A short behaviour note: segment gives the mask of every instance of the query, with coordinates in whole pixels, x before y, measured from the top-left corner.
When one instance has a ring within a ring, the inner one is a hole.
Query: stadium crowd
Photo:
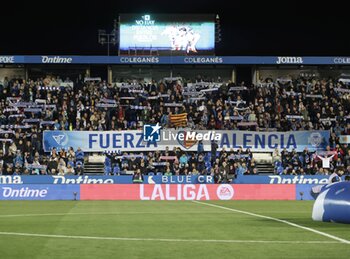
[[[350,135],[349,113],[350,109],[350,91],[346,82],[334,79],[300,78],[293,79],[289,77],[274,79],[270,78],[260,79],[257,85],[248,86],[243,83],[236,85],[231,82],[224,83],[219,80],[193,81],[179,78],[148,82],[132,80],[111,84],[104,81],[88,80],[77,80],[72,87],[70,78],[63,80],[58,77],[49,76],[35,80],[9,79],[5,78],[0,85],[0,174],[84,174],[84,153],[80,150],[52,150],[49,155],[42,150],[42,131],[47,130],[117,130],[142,129],[143,124],[154,124],[158,122],[165,128],[184,127],[199,130],[245,130],[266,131],[331,130],[330,145],[322,155],[335,155],[330,159],[329,168],[324,168],[320,155],[305,150],[301,154],[295,151],[277,150],[272,154],[276,174],[329,174],[339,167],[344,167],[346,173],[350,175],[350,146],[339,143],[339,135]],[[259,174],[250,150],[218,150],[214,142],[211,152],[205,152],[199,148],[197,152],[186,152],[179,149],[138,153],[110,154],[106,155],[105,174],[121,174],[130,171],[138,171],[144,174],[161,173],[166,175],[213,174],[218,181],[228,181],[240,174]]]

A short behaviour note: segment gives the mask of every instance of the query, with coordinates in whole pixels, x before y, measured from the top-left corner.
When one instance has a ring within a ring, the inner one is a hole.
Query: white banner
[[[44,148],[45,152],[49,152],[53,147],[67,149],[72,146],[76,150],[79,146],[83,151],[92,152],[121,151],[148,151],[165,150],[168,146],[170,150],[179,147],[183,150],[196,151],[201,140],[203,144],[204,151],[211,151],[211,147],[212,141],[216,141],[219,151],[223,148],[227,150],[243,147],[244,149],[249,148],[253,151],[273,152],[275,148],[281,149],[286,148],[289,150],[295,149],[301,153],[306,146],[310,150],[323,150],[329,144],[329,131],[264,132],[242,131],[225,131],[221,130],[217,131],[197,131],[183,130],[165,129],[157,131],[159,141],[150,142],[144,140],[144,133],[140,130],[118,131],[44,131],[43,138]]]

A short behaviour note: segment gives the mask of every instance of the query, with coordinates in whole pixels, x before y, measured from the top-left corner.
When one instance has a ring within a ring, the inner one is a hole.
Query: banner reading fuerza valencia
[[[76,150],[79,146],[83,151],[90,152],[121,151],[146,151],[171,149],[180,147],[182,150],[197,151],[199,141],[202,140],[205,151],[211,151],[211,140],[217,141],[219,152],[223,147],[227,150],[241,148],[245,149],[249,148],[253,151],[273,152],[276,148],[281,149],[285,148],[290,151],[293,149],[301,153],[306,147],[311,151],[325,149],[329,143],[330,131],[301,131],[279,132],[264,132],[219,130],[211,131],[184,129],[179,130],[171,129],[160,129],[160,142],[148,142],[143,139],[144,135],[142,130],[115,131],[44,131],[43,138],[43,144],[45,152],[50,152],[53,147],[60,149],[72,147]]]

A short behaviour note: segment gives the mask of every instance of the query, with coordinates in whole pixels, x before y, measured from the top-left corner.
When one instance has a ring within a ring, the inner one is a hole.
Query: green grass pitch
[[[0,258],[124,258],[350,258],[350,245],[316,233],[280,222],[188,201],[41,201],[0,201]],[[311,221],[312,201],[204,201],[208,203],[281,219],[320,231],[350,241],[350,225],[318,222]]]

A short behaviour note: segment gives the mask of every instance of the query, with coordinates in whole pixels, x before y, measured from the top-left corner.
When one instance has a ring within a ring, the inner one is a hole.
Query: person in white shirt
[[[317,154],[315,155],[322,160],[322,167],[325,168],[330,168],[330,162],[334,156],[336,154],[331,155],[333,156],[327,157],[328,156],[324,157]]]

